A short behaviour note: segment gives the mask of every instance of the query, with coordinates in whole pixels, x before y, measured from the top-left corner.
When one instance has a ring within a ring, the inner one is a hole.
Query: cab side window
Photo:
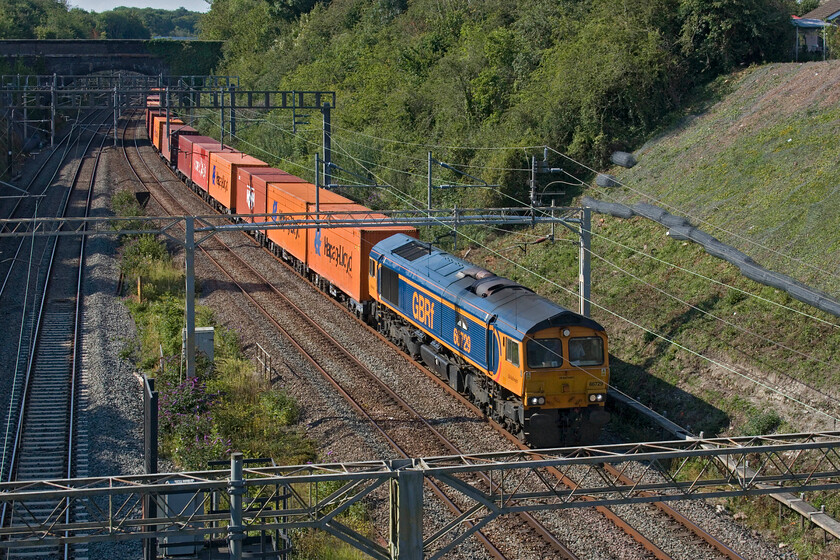
[[[604,348],[602,338],[595,336],[590,337],[571,338],[569,341],[569,360],[573,366],[594,366],[604,364]]]
[[[519,348],[516,342],[512,339],[506,338],[506,353],[505,351],[507,361],[518,367],[520,364]]]
[[[374,277],[376,272],[376,261],[373,259],[369,259],[369,276]]]

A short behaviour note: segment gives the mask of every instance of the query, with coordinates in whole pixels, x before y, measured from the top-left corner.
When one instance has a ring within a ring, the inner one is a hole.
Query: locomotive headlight
[[[589,401],[594,403],[595,401],[596,403],[597,395],[595,394],[590,394],[589,397]]]
[[[597,399],[595,399],[599,402],[602,402],[604,399],[604,395],[602,394],[598,394],[596,395]]]
[[[590,394],[589,397],[589,401],[593,403],[598,402],[603,402],[604,400],[604,395],[602,394]]]
[[[535,406],[536,405],[541,405],[545,404],[545,397],[529,397],[528,401],[529,405]]]

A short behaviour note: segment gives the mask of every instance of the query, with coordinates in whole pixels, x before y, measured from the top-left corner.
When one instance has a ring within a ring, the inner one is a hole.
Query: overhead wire
[[[617,178],[613,178],[617,183],[628,190],[641,196],[665,208],[678,211],[685,216],[710,227],[761,249],[785,258],[821,273],[834,277],[838,277],[838,275],[806,262],[799,258],[789,255],[760,243],[747,237],[741,235],[714,224],[698,216],[692,214],[642,191],[635,189]],[[590,167],[551,147],[548,147],[549,150],[575,164],[592,173],[599,173]]]
[[[681,349],[737,375],[749,380],[755,384],[780,395],[790,400],[826,416],[833,420],[837,419],[787,394],[782,391],[749,376],[681,344],[660,334],[646,328],[625,317],[606,308],[594,302],[590,301],[591,304],[657,337]],[[386,168],[372,162],[366,162],[352,155],[348,150],[343,147],[341,143],[336,143],[333,137],[335,147],[345,155],[351,159],[373,176],[383,183],[380,187],[389,191],[399,199],[402,198],[404,202],[411,200],[411,205],[418,209],[417,203],[421,202],[420,200],[412,197],[406,193],[388,184],[380,177],[364,164],[366,163]],[[575,297],[579,297],[575,292],[540,275],[536,272],[529,269],[472,238],[466,235],[462,231],[461,235],[477,245],[520,268],[557,287]],[[594,171],[554,149],[549,147],[548,149],[591,171]],[[256,148],[273,157],[277,156],[259,148],[248,142],[243,142]],[[565,173],[571,177],[578,180],[582,184],[584,183],[566,171]],[[598,255],[595,256],[604,261],[609,263],[609,261]],[[663,293],[680,301],[676,296],[672,296],[663,291]],[[441,223],[441,225],[454,230],[451,226]],[[410,175],[412,174],[399,170],[392,170]],[[506,196],[516,201],[516,198],[503,193]],[[779,343],[776,343],[767,339],[769,342],[785,347]],[[305,141],[313,144],[320,145],[306,139]],[[272,125],[283,130],[282,128],[272,123]],[[289,161],[282,158],[277,158],[283,161]],[[615,266],[620,270],[622,269],[611,263],[611,265]],[[362,134],[362,136],[371,136]],[[302,168],[299,164],[295,164]]]
[[[642,330],[686,352],[751,382],[788,400],[835,421],[840,420],[840,418],[831,415],[771,385],[737,370],[730,366],[703,354],[639,324],[634,321],[595,302],[590,299],[588,303],[633,326]],[[461,235],[487,251],[547,283],[558,288],[576,298],[581,297],[576,292],[530,269],[473,238],[461,232]],[[614,385],[609,386],[614,390],[618,390],[621,394],[644,407],[645,405],[627,394],[620,391]],[[399,191],[407,200],[411,197]],[[355,159],[351,154],[345,153],[350,159]],[[446,227],[453,228],[442,223]]]

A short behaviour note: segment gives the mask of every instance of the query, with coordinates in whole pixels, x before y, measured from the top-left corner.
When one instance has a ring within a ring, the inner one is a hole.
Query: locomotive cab
[[[523,390],[522,394],[529,440],[539,447],[576,444],[593,440],[610,417],[604,410],[609,373],[607,339],[604,333],[582,326],[564,326],[541,330],[524,339]],[[562,436],[555,440],[555,434]]]

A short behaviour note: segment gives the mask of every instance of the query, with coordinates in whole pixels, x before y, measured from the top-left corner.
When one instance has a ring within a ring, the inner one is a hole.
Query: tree
[[[680,16],[683,21],[680,38],[682,53],[687,57],[692,70],[706,78],[732,70],[735,66],[777,60],[789,49],[790,42],[786,38],[790,31],[789,15],[795,11],[793,0],[682,0],[680,7]]]
[[[796,14],[800,16],[804,15],[817,8],[820,4],[820,0],[799,0],[797,9]]]
[[[100,19],[101,28],[108,39],[149,39],[151,35],[148,29],[136,14],[119,11],[111,11],[101,14]]]

